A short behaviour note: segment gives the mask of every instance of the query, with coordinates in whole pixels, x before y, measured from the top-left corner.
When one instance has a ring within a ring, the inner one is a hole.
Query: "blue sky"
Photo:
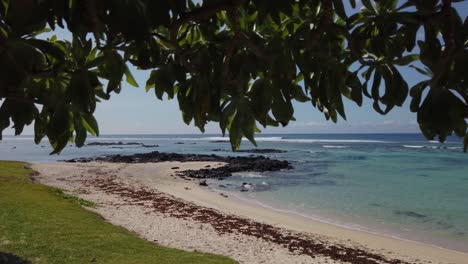
[[[135,88],[125,84],[120,94],[113,94],[111,100],[99,104],[95,115],[99,122],[101,134],[182,134],[201,133],[198,129],[192,125],[188,126],[183,123],[181,114],[176,100],[168,101],[160,101],[155,96],[153,90],[146,93],[144,88],[149,72],[132,69],[133,73],[141,88]],[[339,120],[338,124],[326,121],[323,115],[309,103],[294,103],[296,121],[283,128],[272,128],[262,129],[262,133],[395,133],[399,132],[406,133],[419,132],[416,120],[416,114],[409,111],[409,98],[402,108],[396,108],[385,117],[373,111],[371,100],[366,100],[361,108],[349,101],[345,102],[348,120]],[[410,86],[421,80],[421,76],[410,69],[401,71]],[[468,2],[456,4],[461,16],[466,17],[468,13]],[[220,133],[218,124],[212,123],[207,126],[206,133]],[[32,134],[34,130],[30,127],[25,130],[25,134]],[[349,7],[346,8],[351,11]]]

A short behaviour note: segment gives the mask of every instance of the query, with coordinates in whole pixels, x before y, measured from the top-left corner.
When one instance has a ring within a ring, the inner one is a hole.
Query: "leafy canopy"
[[[25,126],[34,123],[36,144],[46,136],[57,154],[72,140],[79,147],[83,145],[88,134],[99,135],[98,123],[93,116],[98,101],[109,100],[111,93],[120,93],[123,78],[131,85],[138,86],[127,65],[152,72],[146,83],[146,91],[153,89],[157,98],[177,98],[185,123],[194,123],[202,132],[207,121],[218,121],[223,134],[228,130],[233,149],[239,148],[242,136],[255,143],[254,134],[259,131],[257,126],[286,126],[294,117],[293,101],[308,102],[334,122],[340,117],[346,119],[343,100],[350,99],[360,106],[365,98],[372,100],[375,111],[383,115],[404,103],[409,94],[411,98],[411,111],[416,112],[419,125],[426,138],[444,140],[453,133],[464,138],[465,150],[468,145],[467,121],[468,115],[468,19],[460,17],[453,3],[461,0],[362,0],[363,8],[352,14],[348,14],[344,4],[356,5],[356,0],[207,0],[197,3],[189,0],[0,0],[0,127],[1,131],[13,124],[16,134],[21,134]],[[71,31],[73,38],[68,41],[52,38],[45,40],[37,38],[38,34],[58,27]],[[411,67],[426,79],[410,89],[400,73],[401,67]]]

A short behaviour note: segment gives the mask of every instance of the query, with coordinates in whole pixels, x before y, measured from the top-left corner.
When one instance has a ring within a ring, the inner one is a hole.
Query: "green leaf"
[[[277,94],[274,98],[274,100],[272,106],[272,112],[277,121],[278,121],[283,125],[281,126],[286,126],[290,121],[293,116],[294,111],[290,100],[286,100],[281,94]]]
[[[7,104],[5,100],[2,104],[2,105],[0,108],[0,141],[2,138],[2,131],[10,126],[10,116],[8,104]]]
[[[333,0],[333,4],[335,8],[335,12],[339,15],[338,16],[345,20],[347,19],[347,17],[346,12],[344,7],[343,2],[342,0]]]
[[[294,99],[300,102],[304,103],[310,101],[310,99],[304,92],[303,88],[299,85],[292,85],[292,88]]]
[[[107,93],[109,94],[113,92],[119,93],[121,88],[121,82],[127,68],[121,56],[115,50],[110,52],[104,52],[104,63],[98,68],[101,75],[101,77],[105,78],[109,80],[107,88]]]
[[[85,142],[87,137],[87,133],[86,129],[83,124],[82,117],[81,119],[79,115],[74,118],[74,126],[76,134],[75,137],[75,144],[77,147],[81,147],[83,146]]]
[[[69,141],[69,139],[68,135],[64,134],[56,141],[50,140],[50,142],[53,148],[53,151],[49,155],[60,154],[63,149],[65,148]]]
[[[155,87],[155,76],[157,71],[156,70],[152,70],[154,71],[151,71],[150,76],[147,81],[146,84],[145,89],[147,93],[150,89],[151,89]]]
[[[374,101],[373,106],[374,110],[380,114],[383,115],[387,114],[381,109],[381,108],[378,101]]]
[[[154,81],[155,93],[158,99],[162,101],[164,93],[168,93],[169,95],[173,94],[174,86],[174,82],[171,78],[171,76],[169,72],[168,72],[166,68],[160,68],[153,73],[155,74],[152,73],[148,82],[151,81],[149,80]],[[147,89],[152,86],[151,84],[147,83]]]
[[[375,71],[373,83],[371,91],[372,93],[372,98],[375,100],[379,100],[380,98],[379,91],[382,78],[382,76],[380,72],[379,71]]]
[[[229,134],[231,145],[233,151],[239,149],[241,142],[243,137],[241,123],[242,125],[242,117],[240,114],[236,114],[229,129]]]
[[[397,65],[404,66],[409,64],[417,60],[419,60],[419,55],[415,54],[411,54],[413,55],[407,55],[397,59],[392,62]]]
[[[362,85],[359,79],[355,73],[352,74],[349,74],[347,79],[346,80],[346,85],[351,88],[351,95],[350,93],[351,98],[358,106],[362,106],[363,98],[363,92]]]
[[[417,112],[419,109],[420,104],[422,99],[422,94],[425,88],[427,88],[429,84],[429,81],[424,81],[417,84],[411,88],[410,95],[412,98],[410,106],[410,110],[413,112]]]
[[[364,6],[370,11],[375,14],[377,13],[372,4],[370,0],[363,0],[361,1]]]
[[[0,6],[1,5],[3,10],[2,15],[6,17],[8,13],[10,1],[8,0],[1,0],[0,2]]]
[[[43,109],[40,115],[35,119],[34,126],[34,133],[35,135],[34,140],[36,144],[39,144],[42,140],[45,135],[46,135],[47,131],[47,112]]]
[[[371,98],[372,98],[371,94],[368,92],[367,85],[375,69],[375,67],[371,66],[366,71],[362,73],[362,76],[365,76],[365,81],[363,85],[363,92],[366,97]]]
[[[272,102],[272,93],[271,88],[266,81],[262,79],[257,79],[254,83],[251,88],[251,108],[257,120],[266,128],[267,122],[267,115],[271,108]]]
[[[92,114],[87,114],[85,113],[81,115],[82,123],[84,127],[90,134],[95,136],[99,136],[99,129],[98,124],[96,120]]]
[[[244,135],[253,145],[257,146],[257,144],[254,138],[256,127],[255,119],[252,115],[248,113],[244,113],[245,116],[244,116],[242,124],[242,131]]]
[[[44,40],[36,39],[28,39],[24,41],[40,50],[44,53],[48,55],[52,56],[58,60],[63,61],[65,57],[65,54],[64,49],[59,47],[58,44]]]
[[[135,87],[139,87],[138,84],[132,74],[128,68],[129,67],[126,67],[125,74],[127,83],[129,83],[131,85]]]
[[[412,65],[408,66],[414,69],[421,74],[426,75],[424,76],[432,77],[432,74],[427,70],[422,69],[419,67]]]

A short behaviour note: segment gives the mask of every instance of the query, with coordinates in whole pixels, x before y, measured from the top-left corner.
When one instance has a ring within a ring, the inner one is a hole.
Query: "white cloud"
[[[393,120],[385,120],[383,123],[383,125],[399,125],[399,121]]]
[[[321,127],[326,126],[329,124],[322,122],[311,121],[307,122],[295,122],[290,125],[293,127]]]

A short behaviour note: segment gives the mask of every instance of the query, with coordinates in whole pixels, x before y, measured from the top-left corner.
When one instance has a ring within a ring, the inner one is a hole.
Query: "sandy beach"
[[[228,256],[242,263],[468,263],[468,254],[423,244],[345,228],[286,213],[271,210],[241,201],[229,194],[222,194],[200,185],[198,180],[175,176],[178,171],[215,168],[224,165],[219,162],[170,162],[148,163],[95,163],[42,163],[32,164],[32,168],[38,172],[33,178],[40,183],[60,188],[75,196],[94,202],[98,206],[89,209],[103,216],[106,220],[136,233],[144,239],[166,246],[192,251],[198,251]]]

